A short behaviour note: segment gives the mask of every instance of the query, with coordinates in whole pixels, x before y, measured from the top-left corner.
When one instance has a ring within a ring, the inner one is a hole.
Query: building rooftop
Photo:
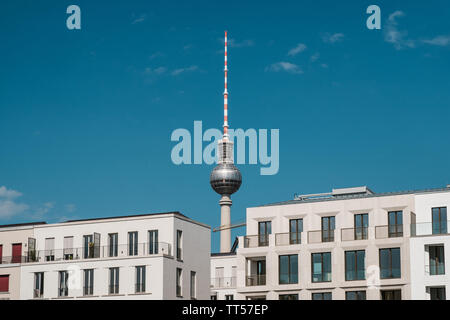
[[[381,193],[376,193],[371,190],[365,186],[352,188],[333,189],[332,192],[326,193],[313,194],[303,195],[295,195],[293,200],[289,200],[256,206],[257,207],[275,206],[284,205],[288,205],[305,203],[309,203],[329,201],[334,201],[351,199],[355,199],[379,197],[413,194],[430,193],[450,191],[450,185],[445,186],[447,187],[441,188],[437,188],[413,190],[389,192]]]
[[[156,216],[163,215],[172,214],[180,216],[189,219],[188,217],[184,215],[177,211],[172,211],[174,212],[151,213],[143,214],[129,215],[119,216],[115,216],[96,218],[91,218],[72,220],[68,220],[61,223],[65,223],[78,222],[91,221],[103,220],[116,219],[130,218],[137,217]]]
[[[20,223],[14,224],[0,225],[0,228],[6,228],[17,227],[21,227],[37,225],[42,225],[47,223],[45,222],[30,222],[26,223]]]

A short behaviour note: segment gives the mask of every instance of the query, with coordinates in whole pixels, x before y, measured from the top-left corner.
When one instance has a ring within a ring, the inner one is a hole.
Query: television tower
[[[215,191],[222,196],[219,202],[221,209],[220,252],[225,253],[230,252],[231,248],[231,228],[228,227],[231,225],[231,208],[232,204],[231,195],[239,190],[242,182],[242,177],[238,168],[234,165],[233,148],[233,142],[229,140],[228,129],[228,102],[227,79],[227,75],[228,71],[227,66],[227,31],[225,31],[225,62],[224,73],[225,77],[224,104],[224,114],[223,135],[222,139],[218,141],[218,164],[213,170],[210,175],[210,184]]]

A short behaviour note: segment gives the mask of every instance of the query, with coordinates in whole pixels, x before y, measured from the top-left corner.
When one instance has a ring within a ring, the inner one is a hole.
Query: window
[[[34,274],[34,290],[33,297],[36,298],[42,298],[44,293],[44,274],[43,272],[39,272]]]
[[[144,293],[146,289],[145,285],[146,281],[146,267],[144,266],[137,266],[136,269],[136,285],[135,292],[138,293]]]
[[[67,236],[65,237],[64,238],[64,242],[63,259],[66,260],[73,260],[73,238],[74,240],[73,236]]]
[[[58,296],[60,297],[64,297],[68,296],[68,279],[69,275],[67,271],[59,271],[59,279]]]
[[[359,250],[357,251],[345,251],[345,277],[346,281],[359,280],[365,280],[365,250]]]
[[[303,231],[303,219],[291,219],[290,222],[290,232],[289,230],[290,238],[290,244],[301,244],[301,234]]]
[[[0,292],[5,293],[9,292],[9,275],[0,275]]]
[[[181,230],[177,230],[177,237],[176,241],[177,253],[177,260],[182,260],[182,232]]]
[[[182,285],[181,287],[182,281],[182,270],[181,268],[177,268],[176,271],[176,296],[178,297],[182,297]]]
[[[230,301],[230,300],[234,300],[234,296],[232,294],[230,295],[225,295],[225,300]]]
[[[94,269],[85,269],[84,272],[84,285],[83,292],[84,296],[88,296],[93,295],[94,285]]]
[[[380,249],[379,253],[380,265],[380,279],[397,278],[401,278],[401,265],[400,252],[400,248],[389,248],[387,249]]]
[[[322,293],[313,293],[312,296],[312,300],[332,300],[332,293],[330,292],[324,292]]]
[[[446,300],[446,296],[445,287],[431,287],[430,289],[429,287],[430,293],[430,300]]]
[[[128,250],[129,256],[134,256],[138,255],[138,232],[128,232]]]
[[[118,255],[118,233],[112,233],[108,235],[108,256],[111,257],[117,257]]]
[[[346,294],[346,300],[366,300],[366,291],[347,291]]]
[[[149,233],[149,254],[158,254],[158,230],[150,230]]]
[[[447,209],[446,207],[442,207],[440,208],[432,208],[432,234],[446,234],[447,232]]]
[[[391,211],[393,212],[388,212],[388,237],[402,237],[403,235],[402,211]]]
[[[55,239],[53,238],[49,238],[45,239],[45,260],[48,261],[53,261],[55,260],[55,256],[54,243]]]
[[[368,214],[356,214],[354,217],[355,232],[354,239],[357,240],[361,240],[368,239]]]
[[[294,284],[298,283],[298,255],[281,255],[283,256],[279,256],[279,284]]]
[[[93,235],[83,235],[84,243],[83,258],[85,259],[94,257],[94,246]]]
[[[381,293],[381,300],[401,300],[401,290],[382,290]]]
[[[312,253],[312,282],[331,282],[331,255],[330,251],[325,253]]]
[[[266,221],[262,222],[259,222],[258,227],[258,245],[261,246],[268,246],[269,244],[269,234],[271,234],[271,221]]]
[[[428,245],[429,257],[429,271],[430,275],[441,275],[445,274],[444,250],[444,245],[430,245],[429,247]]]
[[[217,301],[217,295],[211,295],[210,299],[215,301],[216,299]]]
[[[332,216],[330,217],[322,217],[322,242],[333,242],[334,240],[335,219],[335,218],[336,217]]]
[[[12,244],[12,258],[11,263],[21,263],[22,259],[22,243],[15,243],[17,244]]]
[[[117,267],[113,268],[110,268],[109,271],[109,276],[110,274],[109,281],[109,294],[118,294],[119,292],[119,268]]]
[[[282,294],[284,295],[279,295],[279,300],[299,300],[298,295],[299,294]]]
[[[196,273],[197,272],[191,271],[190,276],[190,291],[191,299],[196,299]]]

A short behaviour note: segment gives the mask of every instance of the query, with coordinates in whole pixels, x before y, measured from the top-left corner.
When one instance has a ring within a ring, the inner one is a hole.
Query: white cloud
[[[9,218],[15,215],[20,214],[27,210],[29,206],[23,203],[18,203],[14,200],[22,196],[22,193],[14,190],[9,190],[3,185],[0,189],[0,218]]]
[[[427,44],[438,46],[446,46],[450,45],[450,35],[446,36],[443,35],[437,36],[431,39],[426,39],[421,41]]]
[[[280,72],[282,71],[287,72],[293,74],[303,74],[303,70],[297,65],[287,62],[278,62],[266,67],[265,71],[276,72]]]
[[[171,74],[174,76],[180,75],[181,73],[190,72],[198,70],[198,66],[194,65],[189,67],[184,68],[180,68],[173,71],[172,72]]]
[[[398,10],[389,15],[385,30],[385,41],[394,45],[395,49],[400,50],[404,48],[415,48],[415,41],[410,39],[406,39],[407,35],[408,35],[407,31],[399,31],[398,26],[397,18],[405,16],[404,12]]]
[[[132,24],[136,24],[141,23],[145,21],[147,16],[146,14],[141,14],[140,16],[132,21]]]
[[[323,62],[320,66],[323,68],[328,68],[328,65],[324,63]]]
[[[149,75],[152,74],[160,75],[166,72],[168,68],[160,66],[162,67],[158,67],[154,69],[153,69],[149,67],[145,68],[145,74]]]
[[[322,36],[322,40],[326,43],[334,43],[342,41],[344,37],[344,34],[340,33],[335,33],[333,34],[327,33]]]
[[[75,210],[76,212],[76,205],[74,204],[67,204],[64,206],[66,211],[70,213],[74,212]]]
[[[298,45],[290,50],[289,49],[288,56],[294,56],[306,50],[307,46],[305,44],[301,43],[298,44]]]
[[[318,60],[320,56],[320,54],[318,53],[316,53],[310,57],[311,62],[314,62]]]

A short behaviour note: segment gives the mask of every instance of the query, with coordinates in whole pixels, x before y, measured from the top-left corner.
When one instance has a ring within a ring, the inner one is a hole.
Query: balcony
[[[246,276],[246,286],[261,286],[266,285],[266,275],[264,274],[260,275],[254,275]]]
[[[450,222],[445,221],[441,221],[439,222],[431,222],[419,223],[411,224],[411,236],[418,236],[437,235],[441,235],[450,234],[448,226]]]
[[[217,289],[232,288],[236,288],[236,277],[221,277],[217,278],[212,278],[211,281],[211,288]]]
[[[375,228],[375,238],[378,239],[394,238],[399,237],[403,237],[403,225],[401,224],[395,224],[397,225],[393,225],[377,226]]]
[[[171,245],[168,243],[160,242],[158,243],[142,243],[131,246],[127,244],[122,245],[90,247],[86,248],[71,248],[47,250],[38,250],[30,252],[29,256],[13,257],[21,263],[61,261],[74,260],[82,260],[119,257],[136,256],[166,255],[171,256]],[[2,263],[13,261],[15,259],[6,259],[6,261],[4,256]]]
[[[260,234],[262,235],[257,235],[245,236],[244,239],[244,248],[248,248],[263,247],[269,246],[269,234]]]
[[[0,259],[0,264],[11,264],[24,263],[28,262],[28,260],[27,256],[8,256],[10,257],[1,256]]]
[[[309,231],[308,234],[308,243],[319,243],[334,242],[335,236],[335,230],[318,230],[314,231]]]
[[[289,233],[279,233],[275,235],[275,245],[278,246],[294,245],[301,244],[301,232],[293,232]]]
[[[356,228],[345,228],[341,229],[341,241],[348,241],[363,240],[367,240],[368,238],[368,227],[358,227]]]

